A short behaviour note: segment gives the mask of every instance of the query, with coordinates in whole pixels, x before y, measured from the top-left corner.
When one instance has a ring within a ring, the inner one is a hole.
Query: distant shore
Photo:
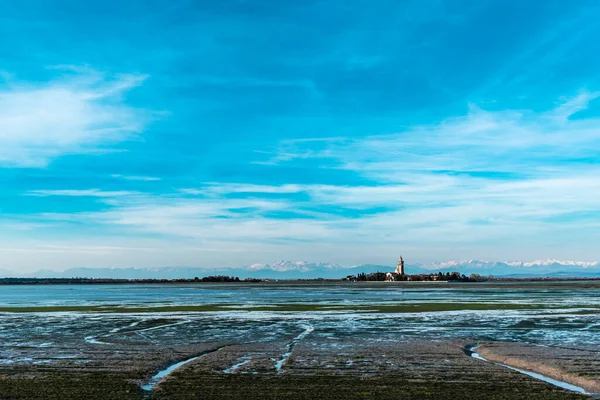
[[[463,281],[398,281],[394,282],[374,281],[363,281],[355,282],[342,279],[326,279],[322,278],[302,279],[267,279],[251,278],[241,279],[233,277],[203,277],[205,278],[181,279],[125,279],[103,278],[0,278],[0,285],[90,285],[135,284],[213,284],[217,283],[228,284],[282,284],[330,284],[335,283],[349,285],[375,284],[380,285],[420,285],[424,284],[445,285],[461,285],[505,283],[520,283],[533,282],[546,283],[600,281],[600,277],[541,277],[519,278],[510,277],[504,278],[500,277],[488,278],[484,281],[473,282]]]

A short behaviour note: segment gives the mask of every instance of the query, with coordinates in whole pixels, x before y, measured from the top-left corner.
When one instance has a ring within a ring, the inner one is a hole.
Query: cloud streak
[[[99,189],[86,189],[82,190],[68,189],[62,190],[34,190],[27,193],[31,196],[46,197],[52,196],[75,197],[95,197],[108,198],[121,197],[130,195],[135,194],[134,192],[124,191],[103,191]]]

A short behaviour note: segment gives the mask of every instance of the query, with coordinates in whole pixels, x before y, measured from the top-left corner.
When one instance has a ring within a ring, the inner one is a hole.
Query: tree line
[[[396,281],[437,281],[460,282],[478,282],[487,281],[488,279],[478,274],[472,274],[468,276],[459,272],[455,271],[454,272],[423,274],[414,274],[410,275],[392,274],[393,279]],[[351,281],[386,281],[388,277],[388,273],[380,272],[374,272],[372,273],[360,273],[356,275],[349,275],[342,280]]]

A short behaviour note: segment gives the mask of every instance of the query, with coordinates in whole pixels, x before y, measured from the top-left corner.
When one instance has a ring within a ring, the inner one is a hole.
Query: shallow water
[[[202,356],[196,356],[191,358],[175,363],[164,369],[160,371],[155,375],[154,375],[149,382],[141,386],[142,390],[149,391],[153,390],[154,388],[160,381],[168,376],[178,369],[187,364],[196,360]]]
[[[310,326],[305,326],[305,330],[292,340],[286,347],[286,351],[280,359],[276,362],[275,367],[275,371],[280,372],[284,364],[288,360],[292,353],[294,346],[302,340],[309,334],[314,331],[314,327]]]
[[[538,282],[496,285],[476,284],[458,285],[437,285],[432,283],[416,284],[351,284],[304,284],[300,285],[286,284],[179,284],[87,285],[29,285],[0,287],[0,307],[61,306],[122,306],[195,305],[210,304],[237,307],[244,306],[249,307],[268,304],[294,303],[362,305],[379,305],[405,303],[409,304],[466,302],[471,303],[508,304],[543,304],[547,306],[599,305],[598,295],[600,286],[581,281],[548,286]]]
[[[280,340],[289,343],[309,326],[314,329],[306,340],[313,340],[321,346],[344,346],[344,340],[358,337],[366,341],[397,341],[414,339],[437,340],[460,338],[512,341],[560,347],[574,347],[600,351],[600,326],[597,313],[600,309],[600,284],[584,282],[546,285],[538,283],[493,285],[479,284],[462,285],[412,284],[281,284],[93,285],[0,286],[0,332],[0,364],[19,365],[64,362],[66,355],[73,356],[73,349],[108,347],[114,344],[126,343],[131,347],[192,345],[214,341],[265,342]],[[214,305],[227,306],[220,311],[202,312],[135,312],[128,309],[158,305],[169,306],[197,306]],[[452,311],[418,312],[380,312],[378,306],[420,306],[456,303],[460,308]],[[276,311],[295,304],[319,305],[318,311]],[[74,312],[57,312],[52,308],[65,305],[83,308]],[[80,362],[93,362],[96,353],[92,349],[81,356]],[[507,305],[525,305],[535,307],[531,309],[502,309]],[[484,305],[482,310],[459,309],[463,306]],[[82,306],[102,306],[90,313]],[[37,307],[35,312],[18,311],[24,307]],[[270,306],[269,311],[255,311],[257,306]],[[102,312],[104,306],[108,310],[118,307],[120,312]]]

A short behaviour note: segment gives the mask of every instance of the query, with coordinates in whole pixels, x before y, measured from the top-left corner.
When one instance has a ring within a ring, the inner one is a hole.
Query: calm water
[[[263,305],[296,302],[321,304],[374,305],[406,303],[434,303],[438,302],[538,304],[566,307],[578,305],[600,306],[600,283],[579,281],[550,284],[535,282],[528,283],[440,285],[434,283],[404,284],[375,283],[371,284],[352,283],[342,284],[186,284],[145,285],[141,284],[127,285],[42,285],[0,286],[0,307],[12,306],[105,305],[134,306],[153,304],[179,305],[229,304],[238,305]]]
[[[359,337],[363,340],[409,340],[413,338],[436,340],[455,338],[474,340],[507,340],[554,346],[600,349],[600,284],[592,283],[493,285],[478,284],[460,285],[351,284],[339,285],[240,284],[164,285],[128,285],[0,286],[0,346],[0,364],[19,364],[52,362],[63,357],[81,357],[87,348],[125,343],[152,345],[177,345],[229,339],[248,342],[274,340],[282,336],[296,335],[311,327],[311,338],[334,344],[336,339]],[[227,311],[209,312],[133,312],[103,313],[82,311],[72,312],[54,312],[51,307],[64,306],[109,306],[130,307],[172,305],[219,305],[227,307]],[[470,310],[397,313],[377,312],[376,305],[420,305],[433,303],[484,304],[486,309],[477,311]],[[275,307],[290,304],[312,304],[321,306],[321,311],[257,311],[252,308],[267,305]],[[540,310],[501,310],[505,304],[543,305]],[[18,312],[20,307],[38,307],[35,312]],[[322,306],[345,306],[330,312]]]

